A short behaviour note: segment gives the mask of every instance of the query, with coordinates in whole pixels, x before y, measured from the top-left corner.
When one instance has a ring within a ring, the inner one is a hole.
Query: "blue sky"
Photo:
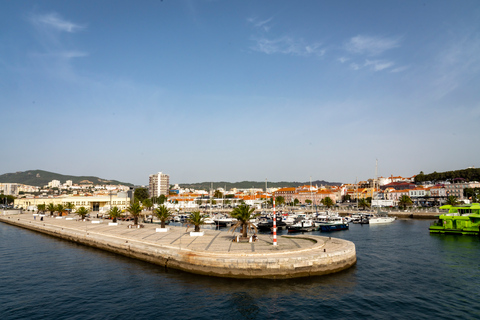
[[[170,174],[171,183],[211,181],[308,181],[310,177],[329,181],[350,182],[374,177],[377,158],[379,176],[404,175],[480,167],[480,1],[470,1],[206,1],[165,0],[161,1],[2,1],[0,5],[0,95],[2,146],[1,173],[39,169],[74,175],[91,175],[146,185],[149,175],[160,171]]]

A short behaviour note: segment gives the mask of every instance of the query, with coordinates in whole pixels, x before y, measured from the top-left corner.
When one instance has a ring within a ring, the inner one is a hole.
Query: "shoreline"
[[[280,236],[277,240],[279,246],[273,246],[270,235],[259,234],[257,243],[242,243],[232,242],[233,234],[229,232],[204,229],[205,234],[201,237],[193,237],[182,227],[170,227],[169,232],[156,232],[156,225],[146,225],[142,228],[127,228],[128,223],[115,226],[110,226],[102,220],[90,221],[66,220],[65,218],[47,217],[41,222],[39,217],[35,220],[32,213],[9,216],[0,216],[0,222],[42,233],[55,237],[148,262],[167,268],[171,268],[193,273],[212,276],[232,278],[249,278],[284,279],[329,274],[349,268],[357,263],[355,245],[349,241],[328,237],[307,235],[293,236]]]

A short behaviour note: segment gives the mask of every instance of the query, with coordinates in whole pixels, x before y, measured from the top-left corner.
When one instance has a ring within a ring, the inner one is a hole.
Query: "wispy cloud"
[[[306,44],[303,40],[299,39],[295,39],[290,37],[285,36],[277,39],[258,38],[254,38],[255,44],[251,48],[252,50],[260,52],[267,54],[284,54],[302,56],[314,55],[319,56],[323,56],[326,50],[321,48],[321,44]]]
[[[459,34],[449,42],[445,43],[444,48],[441,49],[433,60],[434,65],[431,70],[435,70],[433,76],[435,79],[430,83],[434,86],[436,93],[436,97],[440,98],[455,90],[463,84],[467,84],[472,78],[477,77],[480,72],[480,38],[476,32],[466,32],[463,34]]]
[[[366,60],[364,64],[365,67],[370,67],[375,71],[380,71],[391,67],[395,64],[394,63],[390,61],[380,60]]]
[[[248,18],[246,21],[254,27],[256,35],[251,37],[251,39],[254,43],[249,49],[266,54],[282,54],[300,56],[323,56],[326,51],[322,46],[321,43],[315,42],[311,43],[303,40],[303,38],[284,35],[275,37],[267,34],[272,28],[271,24],[274,18],[272,17],[262,20],[255,18]]]
[[[258,20],[260,19],[253,17],[255,18],[248,18],[247,21],[255,27],[261,29],[266,32],[270,31],[271,28],[270,23],[273,19],[273,17],[271,17],[265,20]]]
[[[29,21],[34,28],[37,42],[42,47],[29,54],[37,62],[35,65],[42,68],[46,74],[61,78],[65,80],[77,80],[76,72],[72,64],[73,59],[85,57],[89,55],[87,51],[72,48],[71,41],[67,43],[64,39],[65,36],[84,30],[86,27],[82,25],[63,19],[58,13],[53,12],[44,14],[30,14]]]
[[[374,56],[379,55],[386,51],[400,46],[400,40],[397,38],[386,38],[361,35],[351,38],[345,45],[345,49],[350,52],[356,54],[361,54],[370,56]]]
[[[390,71],[393,73],[395,73],[402,72],[408,69],[410,67],[406,66],[401,66],[396,68],[395,68]]]
[[[61,31],[67,32],[71,33],[79,31],[86,27],[66,20],[61,17],[56,13],[47,13],[49,14],[31,15],[31,19],[34,24],[41,25]]]
[[[368,60],[368,59],[362,64],[361,64],[354,62],[350,63],[349,66],[354,70],[358,70],[362,69],[367,68],[376,72],[385,70],[393,67],[395,64],[394,62],[385,60]],[[399,67],[398,70],[395,69],[390,72],[399,72],[404,70],[404,67]]]

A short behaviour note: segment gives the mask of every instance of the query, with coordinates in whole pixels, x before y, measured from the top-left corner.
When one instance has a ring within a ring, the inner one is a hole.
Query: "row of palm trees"
[[[37,207],[38,211],[44,213],[49,210],[50,214],[50,215],[54,215],[55,211],[56,213],[57,211],[60,216],[64,213],[63,212],[68,210],[71,211],[75,209],[75,205],[73,203],[69,202],[65,205],[61,204],[56,205],[52,203],[47,204],[49,205],[43,204],[41,204],[37,205]]]
[[[255,209],[245,204],[242,204],[234,209],[231,213],[232,218],[237,219],[237,222],[229,229],[233,231],[238,228],[241,228],[242,236],[246,238],[249,229],[257,231],[255,225],[249,221],[257,216],[253,213]],[[54,205],[53,202],[47,205],[43,204],[38,205],[38,210],[42,212],[49,211],[51,216],[56,212],[58,212],[60,216],[65,210],[74,210],[76,206],[71,203]],[[194,232],[200,232],[200,226],[204,224],[207,215],[203,214],[199,211],[193,211],[187,219],[188,224],[194,226]],[[172,216],[172,211],[162,204],[152,212],[161,222],[161,227],[165,228],[166,221]],[[134,225],[138,225],[138,220],[144,207],[138,202],[134,202],[125,210],[128,212],[134,217]],[[108,215],[113,219],[113,223],[118,221],[116,220],[122,216],[122,210],[115,206],[109,209]],[[90,211],[88,208],[82,206],[76,209],[76,213],[83,221]]]

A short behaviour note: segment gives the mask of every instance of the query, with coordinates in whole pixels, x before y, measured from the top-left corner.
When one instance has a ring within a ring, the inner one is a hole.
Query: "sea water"
[[[0,319],[324,319],[480,319],[480,242],[479,237],[443,235],[432,235],[428,233],[429,220],[398,220],[391,224],[381,225],[350,225],[350,230],[331,233],[313,233],[351,240],[356,244],[357,263],[354,267],[336,274],[287,280],[245,280],[216,278],[196,275],[161,267],[55,238],[31,231],[0,223]]]

